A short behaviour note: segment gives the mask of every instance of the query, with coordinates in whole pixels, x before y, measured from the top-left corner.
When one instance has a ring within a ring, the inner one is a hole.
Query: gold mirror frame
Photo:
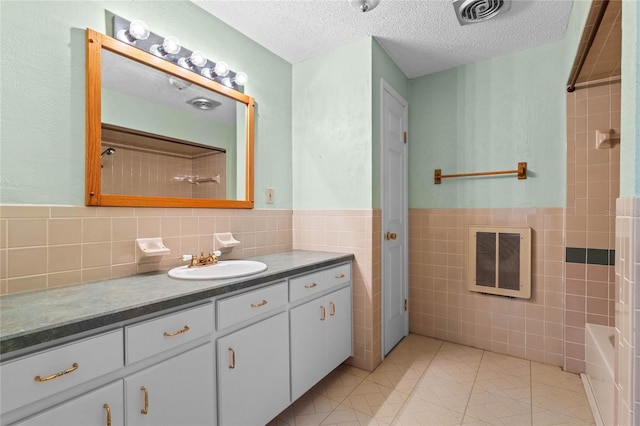
[[[254,126],[255,107],[253,98],[214,81],[208,79],[151,54],[88,28],[86,34],[86,147],[85,160],[86,182],[85,205],[90,206],[168,207],[225,208],[253,209],[254,205]],[[245,122],[246,145],[245,160],[245,200],[196,199],[192,198],[137,196],[110,194],[102,194],[101,189],[101,94],[102,90],[101,79],[101,58],[102,48],[129,59],[167,73],[225,96],[246,105]]]

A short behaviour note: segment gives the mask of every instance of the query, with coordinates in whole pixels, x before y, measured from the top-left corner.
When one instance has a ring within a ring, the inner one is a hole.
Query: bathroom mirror
[[[87,101],[86,112],[86,206],[133,206],[239,208],[253,208],[253,169],[254,101],[251,97],[110,37],[88,29],[86,44]]]

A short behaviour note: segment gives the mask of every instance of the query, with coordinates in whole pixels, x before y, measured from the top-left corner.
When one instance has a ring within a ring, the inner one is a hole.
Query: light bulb
[[[141,40],[146,40],[150,34],[150,30],[148,26],[144,21],[140,20],[134,20],[130,23],[129,34],[136,39]]]
[[[210,79],[214,79],[217,77],[224,77],[228,75],[230,70],[228,65],[224,62],[217,62],[212,70],[210,67],[202,68],[201,73],[204,76]]]
[[[221,83],[226,86],[232,88],[233,86],[233,82],[232,84],[231,78],[227,77],[226,77],[222,79]]]
[[[180,51],[181,47],[181,45],[178,39],[174,37],[170,36],[165,38],[162,44],[162,48],[166,54],[176,54]]]
[[[205,55],[202,52],[198,51],[194,51],[191,55],[189,59],[192,65],[196,66],[197,67],[202,67],[207,64],[207,59]]]
[[[214,73],[218,76],[224,77],[228,75],[229,71],[229,67],[227,63],[221,61],[216,63],[214,69]]]
[[[164,39],[162,45],[152,45],[150,49],[150,53],[160,57],[164,57],[168,55],[174,55],[178,53],[181,49],[181,45],[178,39],[174,37],[170,36]]]
[[[145,40],[149,37],[150,33],[149,27],[144,21],[138,20],[132,20],[129,26],[129,29],[125,30],[119,30],[116,35],[116,38],[121,41],[131,44],[138,40]]]
[[[246,73],[242,72],[238,72],[233,79],[233,81],[236,85],[241,86],[245,86],[248,81],[248,77]]]
[[[194,67],[202,67],[207,64],[207,59],[203,53],[199,51],[194,51],[188,58],[184,57],[178,60],[178,64],[182,67],[187,69],[191,69]]]

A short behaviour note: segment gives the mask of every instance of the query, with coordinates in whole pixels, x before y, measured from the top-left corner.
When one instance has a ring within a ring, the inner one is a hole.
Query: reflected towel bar
[[[517,174],[518,179],[527,179],[527,162],[518,162],[518,168],[514,170],[498,171],[485,172],[465,173],[459,174],[441,175],[441,169],[434,169],[434,184],[440,184],[443,178],[467,177],[476,176],[499,175],[508,174]]]

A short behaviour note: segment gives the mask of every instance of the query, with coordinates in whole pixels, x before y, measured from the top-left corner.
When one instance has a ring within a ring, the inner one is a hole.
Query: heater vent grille
[[[531,294],[531,228],[497,227],[479,226],[471,225],[469,229],[469,273],[468,290],[513,297],[530,298]]]

